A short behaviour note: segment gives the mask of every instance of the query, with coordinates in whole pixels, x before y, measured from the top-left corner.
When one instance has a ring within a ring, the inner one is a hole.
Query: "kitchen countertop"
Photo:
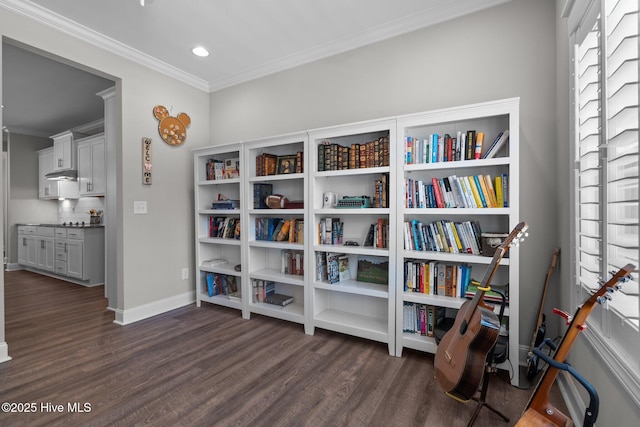
[[[85,225],[75,225],[75,222],[73,225],[67,224],[57,224],[37,223],[19,223],[15,225],[22,226],[38,226],[45,227],[68,228],[104,228],[104,224],[89,224],[85,223]]]

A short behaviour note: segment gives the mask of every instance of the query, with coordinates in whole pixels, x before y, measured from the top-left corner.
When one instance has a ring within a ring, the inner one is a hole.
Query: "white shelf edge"
[[[364,282],[360,282],[355,280],[346,280],[334,284],[330,284],[326,282],[322,282],[314,281],[313,285],[315,289],[320,289],[335,292],[342,292],[365,296],[387,299],[389,298],[388,286]]]

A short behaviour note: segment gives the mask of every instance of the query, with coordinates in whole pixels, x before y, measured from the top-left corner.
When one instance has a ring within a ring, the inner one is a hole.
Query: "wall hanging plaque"
[[[175,117],[170,116],[167,108],[161,105],[158,105],[153,108],[153,114],[159,121],[158,131],[162,139],[168,144],[174,146],[182,145],[185,141],[187,136],[186,129],[190,124],[191,120],[188,114],[184,113],[180,113]]]
[[[151,138],[146,138],[142,138],[142,183],[145,185],[151,185],[152,181],[151,168],[152,170],[152,142]]]

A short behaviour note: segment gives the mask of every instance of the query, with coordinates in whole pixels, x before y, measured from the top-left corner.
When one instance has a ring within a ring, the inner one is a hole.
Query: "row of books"
[[[212,297],[218,295],[225,295],[231,297],[240,298],[240,296],[236,276],[208,272],[205,276],[208,296]]]
[[[304,251],[302,251],[283,249],[281,252],[281,267],[280,272],[283,274],[300,275],[304,275]]]
[[[501,131],[495,138],[491,144],[485,147],[485,134],[481,131],[469,130],[465,132],[459,130],[456,135],[451,135],[447,133],[441,135],[436,133],[432,134],[427,138],[419,138],[408,136],[405,139],[405,164],[420,164],[467,160],[485,159],[494,157],[509,139],[509,130]]]
[[[389,226],[387,218],[378,218],[377,222],[370,225],[363,246],[369,247],[380,248],[388,248],[389,236]]]
[[[380,180],[375,180],[374,187],[373,208],[389,208],[389,174],[383,173]]]
[[[279,156],[268,153],[263,153],[256,156],[256,176],[265,176],[282,174],[299,173],[304,172],[304,155],[303,151],[299,151],[294,154],[281,155]]]
[[[349,146],[343,146],[339,144],[326,141],[318,145],[318,164],[317,162],[318,171],[328,171],[376,167],[389,166],[390,162],[389,153],[389,140],[388,136],[384,136],[372,141],[361,144],[354,143]]]
[[[443,262],[423,260],[406,260],[404,263],[404,291],[432,295],[437,295],[455,297],[459,298],[465,296],[471,280],[471,266],[464,264],[443,263]]]
[[[291,218],[287,219],[270,217],[268,218],[255,218],[255,240],[266,240],[282,242],[297,243],[304,243],[304,220],[300,218]]]
[[[292,296],[281,294],[276,292],[276,283],[272,281],[258,280],[260,279],[252,279],[252,299],[253,303],[267,303],[279,306],[286,306],[294,301],[294,297]]]
[[[443,321],[447,310],[443,307],[408,302],[403,302],[403,331],[430,337],[434,336],[435,327]]]
[[[423,223],[415,219],[404,222],[404,249],[416,251],[428,251],[471,254],[476,255],[482,255],[481,235],[481,231],[477,222],[473,221],[467,221],[457,222],[446,220],[438,220],[427,223]]]
[[[405,178],[405,208],[493,208],[508,207],[509,181],[506,173],[492,179],[490,175],[475,175],[459,177],[455,175],[442,178],[433,177],[430,182]]]
[[[353,278],[351,274],[349,256],[343,253],[331,252],[316,252],[316,280],[333,284]],[[359,255],[357,261],[357,271],[355,279],[358,281],[379,284],[388,284],[389,264],[388,258],[382,257]]]
[[[212,159],[207,159],[207,163],[205,168],[206,176],[206,180],[217,180],[237,178],[240,176],[240,165],[239,158],[232,158],[224,160]]]
[[[240,239],[240,218],[234,217],[219,217],[209,216],[208,232],[208,236],[215,238]]]
[[[339,218],[327,217],[320,219],[317,227],[318,237],[317,241],[321,244],[330,245],[339,245],[343,244],[344,224]]]

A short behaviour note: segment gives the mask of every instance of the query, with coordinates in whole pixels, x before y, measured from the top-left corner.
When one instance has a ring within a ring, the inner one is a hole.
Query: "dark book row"
[[[385,136],[372,141],[361,144],[354,143],[349,146],[345,146],[327,141],[319,144],[317,149],[318,161],[317,165],[318,171],[330,171],[352,169],[389,166],[390,162],[389,153],[389,138]]]
[[[236,240],[240,239],[240,218],[234,217],[218,217],[210,216],[209,219],[208,232],[208,236],[215,238],[236,239]]]
[[[231,296],[238,295],[238,285],[236,276],[208,272],[205,276],[208,296],[212,297],[218,295],[222,295]]]
[[[403,331],[430,337],[434,336],[435,327],[441,323],[445,319],[446,309],[443,307],[407,302],[403,302]]]
[[[268,153],[263,153],[257,156],[256,157],[256,176],[265,176],[283,174],[300,173],[304,172],[304,155],[303,151],[299,151],[293,154],[281,155],[276,155]]]

